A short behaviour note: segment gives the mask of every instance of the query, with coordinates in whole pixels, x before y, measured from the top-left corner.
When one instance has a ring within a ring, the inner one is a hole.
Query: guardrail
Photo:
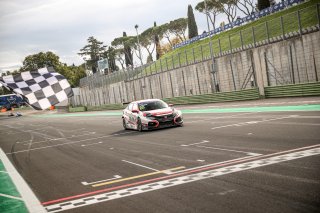
[[[168,98],[164,98],[163,100],[168,103],[171,104],[179,105],[188,104],[202,104],[207,103],[222,102],[233,101],[248,100],[252,100],[259,99],[260,97],[258,88],[253,88],[255,89],[240,90],[242,91],[225,92],[208,94],[201,95],[187,96]]]
[[[320,96],[320,83],[318,82],[313,82],[315,83],[301,84],[295,84],[279,86],[275,86],[265,87],[265,97],[267,98],[286,97],[308,96]]]

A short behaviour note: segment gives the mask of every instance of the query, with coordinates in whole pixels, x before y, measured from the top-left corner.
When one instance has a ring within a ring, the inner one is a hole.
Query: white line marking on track
[[[297,117],[297,115],[289,115],[291,116],[282,117],[278,118],[268,119],[260,121],[253,121],[245,122],[234,124],[233,124],[222,126],[215,127],[211,128],[212,130],[228,127],[239,126],[243,126],[247,125],[260,123],[279,120],[290,118]]]
[[[118,179],[123,177],[119,175],[114,175],[114,177],[112,178],[103,180],[92,182],[89,183],[84,181],[85,182],[81,182],[81,184],[86,185],[90,185],[102,182],[107,181]]]
[[[211,141],[204,140],[201,142],[189,144],[186,145],[186,144],[179,145],[185,147],[196,145],[199,144],[207,143]]]
[[[102,144],[104,142],[99,141],[101,142],[96,143],[86,144],[80,145],[83,147],[92,146],[93,145]]]
[[[161,171],[147,166],[146,166],[132,162],[124,160],[121,160],[124,162],[138,166],[149,169],[153,171]]]
[[[9,173],[6,171],[0,171],[0,173]]]
[[[152,182],[143,181],[145,182],[145,184],[139,185],[134,185],[128,188],[120,189],[99,194],[95,195],[91,195],[83,198],[70,200],[46,206],[47,212],[58,212],[81,207],[98,203],[126,197],[139,194],[180,185],[220,176],[253,169],[266,166],[302,158],[307,157],[318,155],[320,154],[320,147],[316,148],[279,155],[251,161],[242,163],[235,164],[214,169],[203,171],[197,172],[199,173],[187,174],[182,176],[166,179],[162,179],[158,178],[158,181]]]
[[[0,197],[5,197],[13,199],[22,200],[24,200],[22,198],[9,195],[0,193]]]
[[[226,191],[218,193],[220,195],[225,195],[229,193],[236,191],[234,190],[230,190]]]
[[[5,153],[9,155],[10,154],[14,154],[26,152],[37,150],[45,149],[55,147],[67,145],[80,143],[86,141],[94,140],[99,139],[106,138],[114,136],[114,134],[110,135],[107,135],[94,138],[92,138],[76,141],[69,142],[58,144],[53,145],[49,146],[40,147],[31,149],[17,151],[15,152]],[[118,135],[123,135],[131,133],[136,133],[134,132],[124,132],[126,133],[121,133]]]
[[[211,166],[222,164],[231,163],[229,162],[244,160],[250,158],[252,158],[252,156],[245,156],[247,157],[243,157],[230,160],[226,161],[218,162],[219,163],[208,164],[200,166],[190,168],[182,170],[172,172],[168,172],[168,174],[174,174],[186,172],[191,170],[198,169],[206,167]]]
[[[261,155],[263,154],[249,152],[234,150],[230,149],[216,148],[214,147],[200,146],[197,145],[196,147],[211,149],[226,151],[232,152],[243,153],[248,155],[255,156]]]
[[[92,135],[96,133],[94,132],[90,132],[90,133],[79,135],[73,135],[70,137],[53,138],[48,138],[47,140],[32,142],[33,144],[42,143],[50,141],[56,141],[60,140],[69,139],[77,137],[87,136],[88,135]],[[27,146],[30,142],[30,140],[26,140],[28,141],[23,141],[19,142],[19,141],[16,143],[27,143]]]
[[[257,112],[251,112],[247,113],[239,113],[234,115],[228,116],[212,117],[214,118],[204,119],[199,120],[184,122],[188,124],[191,123],[196,123],[198,122],[209,121],[217,119],[232,118],[237,117],[243,115],[251,114],[255,114]]]

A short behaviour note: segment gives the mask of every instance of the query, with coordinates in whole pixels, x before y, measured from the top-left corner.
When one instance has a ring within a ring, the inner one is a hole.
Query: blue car
[[[18,107],[26,105],[25,101],[20,97],[14,94],[10,94],[6,95],[1,95],[0,98],[0,108],[2,109],[4,108],[8,110],[11,110],[11,108],[20,108]]]

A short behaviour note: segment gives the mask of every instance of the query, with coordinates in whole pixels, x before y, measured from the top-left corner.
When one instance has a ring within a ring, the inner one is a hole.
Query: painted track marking
[[[81,184],[86,185],[90,185],[102,182],[113,180],[118,179],[123,177],[119,175],[114,175],[114,177],[112,178],[103,180],[92,182],[89,183],[84,181],[85,182],[81,182]]]
[[[111,137],[116,135],[115,134],[111,134],[113,135],[107,135],[94,138],[92,138],[76,141],[69,142],[47,146],[35,148],[24,150],[22,150],[14,152],[6,153],[8,155],[12,154],[16,154],[26,152],[37,150],[45,149],[55,147],[67,145],[80,143],[86,141],[94,140],[99,139]],[[116,134],[119,135],[123,135],[131,133],[132,134],[136,132],[125,132],[123,133]]]
[[[320,154],[320,150],[319,145],[315,145],[316,148],[310,148],[306,150],[288,153],[293,150],[285,151],[262,156],[262,157],[273,156],[271,157],[256,160],[227,166],[220,168],[203,171],[195,174],[189,174],[182,176],[169,179],[166,177],[162,177],[125,185],[87,193],[85,195],[99,194],[79,199],[72,200],[70,199],[84,196],[84,194],[52,201],[44,202],[43,205],[58,203],[56,204],[46,206],[47,212],[58,212],[79,207],[121,198],[138,194],[170,187],[183,184],[233,173],[279,163]],[[64,200],[70,200],[72,201],[57,203]],[[278,155],[280,153],[287,153],[288,154]],[[306,147],[302,147],[300,149],[306,149]],[[120,189],[121,190],[113,191],[116,189]]]
[[[0,193],[0,197],[5,197],[13,199],[15,199],[23,201],[23,199],[22,198],[9,195]]]
[[[136,179],[138,178],[150,176],[163,173],[167,171],[171,171],[176,170],[183,168],[186,168],[184,167],[175,167],[177,168],[173,168],[165,170],[149,173],[144,174],[130,177],[116,180],[102,183],[92,185],[92,187],[97,187],[111,184],[125,181],[130,180]]]
[[[158,172],[161,171],[150,167],[135,163],[130,161],[122,160],[124,162],[135,165],[141,167],[149,169],[153,171],[156,171]]]
[[[219,150],[232,152],[243,153],[248,155],[255,156],[261,155],[262,154],[249,152],[235,150],[229,149],[218,148],[205,146],[197,145],[196,147],[204,148],[209,149]]]
[[[278,118],[268,119],[260,121],[252,121],[244,122],[233,124],[222,126],[215,127],[211,128],[212,130],[228,127],[238,126],[242,126],[254,124],[266,122],[272,121],[285,119],[290,118],[297,117],[297,115],[289,115],[291,116],[287,116]]]
[[[204,140],[201,142],[189,144],[186,145],[186,144],[179,145],[185,147],[196,145],[210,142],[211,141]]]
[[[100,141],[100,142],[88,144],[86,144],[80,145],[83,147],[84,147],[95,145],[104,143]]]

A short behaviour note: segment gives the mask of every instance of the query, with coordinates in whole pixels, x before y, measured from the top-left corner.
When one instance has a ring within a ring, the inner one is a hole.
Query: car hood
[[[149,111],[146,111],[146,113],[149,113],[154,116],[164,115],[168,114],[172,114],[174,110],[171,108],[165,108],[161,109]]]

